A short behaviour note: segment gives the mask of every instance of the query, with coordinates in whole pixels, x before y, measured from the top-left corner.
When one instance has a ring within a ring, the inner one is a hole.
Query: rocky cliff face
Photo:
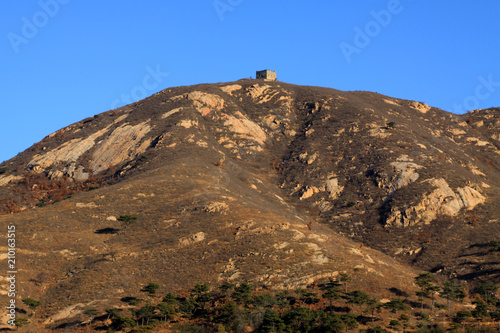
[[[153,278],[165,288],[180,288],[201,281],[251,281],[264,288],[294,288],[356,268],[364,273],[364,281],[376,281],[381,293],[389,287],[387,276],[401,276],[394,287],[406,289],[416,271],[390,258],[394,256],[417,267],[463,278],[484,277],[499,279],[496,253],[474,253],[473,248],[500,238],[500,169],[500,109],[478,110],[466,115],[455,115],[418,102],[398,99],[367,92],[344,92],[324,88],[296,86],[278,82],[242,80],[236,82],[167,89],[135,104],[96,115],[58,131],[11,160],[0,164],[0,224],[18,224],[23,231],[19,256],[27,278],[20,286],[22,292],[44,299],[47,319],[65,307],[92,302],[113,302]],[[136,222],[119,221],[121,215],[135,215]]]

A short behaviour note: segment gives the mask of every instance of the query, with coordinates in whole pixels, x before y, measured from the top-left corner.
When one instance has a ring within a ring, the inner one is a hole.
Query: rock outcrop
[[[426,113],[432,108],[426,104],[422,102],[415,101],[411,101],[407,104],[411,107],[423,113]]]
[[[93,172],[98,173],[113,166],[119,165],[140,155],[148,148],[152,140],[150,139],[142,140],[151,129],[150,122],[148,119],[147,121],[134,125],[125,124],[117,128],[97,146],[93,153],[90,165]]]
[[[457,216],[461,209],[472,210],[476,205],[484,203],[486,199],[478,190],[468,186],[461,188],[457,188],[456,192],[452,190],[444,179],[431,179],[426,181],[436,189],[430,193],[424,195],[420,202],[413,206],[401,209],[400,207],[394,208],[386,220],[386,226],[409,227],[419,224],[428,224],[435,219],[440,214],[447,216]]]
[[[192,101],[196,109],[200,112],[202,116],[206,116],[213,110],[218,111],[216,110],[221,110],[224,106],[224,100],[220,96],[213,94],[209,94],[199,91],[195,91],[187,94],[187,98]]]
[[[344,187],[340,185],[339,186],[339,182],[337,178],[330,178],[326,183],[326,191],[328,192],[331,199],[336,199],[342,191]]]
[[[0,177],[0,186],[4,186],[10,183],[10,182],[14,182],[23,178],[21,176],[9,175],[3,175],[1,176]]]
[[[390,191],[393,192],[404,187],[405,186],[418,180],[420,176],[416,171],[424,167],[408,160],[408,156],[404,156],[399,158],[396,162],[391,162],[390,164],[394,169],[395,176],[391,183],[388,186]]]
[[[87,137],[76,138],[64,143],[58,147],[45,153],[37,155],[28,163],[28,167],[34,171],[39,172],[43,171],[49,167],[60,162],[67,163],[76,161],[85,153],[95,146],[96,140],[108,132],[109,126],[92,134]]]

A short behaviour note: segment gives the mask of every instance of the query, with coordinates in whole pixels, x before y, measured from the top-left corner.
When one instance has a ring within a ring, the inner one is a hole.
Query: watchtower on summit
[[[266,81],[277,81],[277,76],[276,71],[267,70],[266,68],[266,70],[258,71],[256,73],[256,79],[262,79]]]

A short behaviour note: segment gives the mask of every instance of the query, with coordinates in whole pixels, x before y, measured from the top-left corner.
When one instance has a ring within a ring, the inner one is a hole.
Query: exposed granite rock
[[[77,161],[80,157],[82,155],[89,150],[94,147],[96,139],[108,132],[109,127],[99,130],[85,138],[74,139],[64,143],[60,146],[46,153],[35,155],[33,159],[28,164],[29,168],[36,172],[40,172],[53,165],[59,162],[68,162]]]
[[[411,101],[407,103],[409,106],[423,113],[426,113],[432,108],[426,104],[422,102],[415,101]]]
[[[339,186],[339,182],[337,178],[330,178],[326,183],[326,189],[329,194],[331,199],[336,199],[342,191],[344,187],[340,185]]]
[[[267,135],[263,129],[256,123],[245,117],[242,113],[238,111],[234,115],[226,115],[223,117],[225,126],[229,127],[230,131],[234,133],[238,139],[242,139],[251,140],[259,144],[259,145],[263,145],[267,138]]]
[[[179,244],[182,246],[186,246],[203,241],[204,239],[205,241],[206,234],[203,232],[198,232],[198,233],[179,239]]]
[[[186,95],[189,100],[192,100],[195,107],[203,116],[207,116],[211,111],[216,110],[220,110],[224,108],[225,103],[224,99],[217,95],[213,94],[206,93],[198,91],[194,91]]]
[[[389,164],[393,167],[396,175],[391,183],[389,187],[392,192],[418,180],[420,175],[415,171],[424,167],[410,161],[405,161],[408,157],[400,157],[397,161]]]
[[[233,84],[235,85],[230,85],[219,88],[224,92],[225,92],[231,95],[233,95],[233,92],[242,89],[242,86],[238,84]]]
[[[11,182],[15,182],[16,181],[22,179],[22,176],[9,175],[5,176],[3,175],[1,176],[0,177],[0,186],[4,186]]]
[[[455,193],[443,178],[434,179],[425,180],[435,188],[433,192],[424,195],[421,201],[412,207],[406,208],[395,207],[389,216],[386,220],[386,226],[408,227],[419,224],[428,224],[436,218],[438,214],[450,216],[456,216],[462,208],[469,210],[473,209],[476,205],[484,203],[486,199],[478,190],[468,186],[461,188],[457,188]]]
[[[119,165],[143,153],[149,146],[152,140],[150,139],[142,140],[151,129],[150,122],[151,121],[147,120],[136,125],[125,124],[117,128],[106,138],[102,142],[98,144],[92,156],[93,156],[90,165],[94,173],[98,173],[109,168],[110,166]]]

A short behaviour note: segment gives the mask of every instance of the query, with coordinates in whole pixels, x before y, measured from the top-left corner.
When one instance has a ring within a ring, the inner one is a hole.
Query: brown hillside
[[[67,307],[82,308],[89,305],[101,308],[118,303],[121,298],[136,295],[141,286],[149,282],[159,283],[163,292],[188,288],[199,282],[217,283],[250,281],[260,288],[275,289],[296,288],[335,278],[341,271],[356,275],[352,282],[382,297],[388,297],[390,287],[414,293],[413,278],[423,269],[468,280],[485,279],[500,281],[498,252],[488,251],[487,242],[500,239],[500,109],[478,110],[466,115],[456,115],[416,102],[393,98],[369,92],[344,92],[326,88],[297,86],[280,82],[241,80],[237,82],[170,88],[129,106],[102,113],[59,130],[16,157],[0,165],[0,224],[17,226],[18,297],[32,297],[43,301],[37,316],[48,324],[71,315],[54,316]]]

